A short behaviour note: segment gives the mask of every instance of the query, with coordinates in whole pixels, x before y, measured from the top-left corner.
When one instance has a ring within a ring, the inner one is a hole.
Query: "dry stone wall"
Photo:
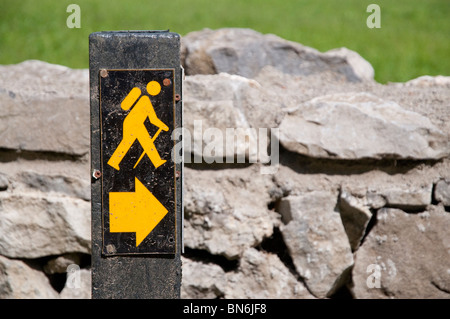
[[[193,32],[183,38],[182,61],[186,74],[184,93],[184,125],[191,133],[201,120],[203,134],[208,128],[216,128],[225,135],[226,128],[249,128],[248,143],[233,150],[233,156],[246,158],[246,163],[220,163],[217,157],[208,158],[204,148],[210,140],[207,134],[193,135],[185,150],[186,158],[203,157],[201,162],[190,162],[185,164],[184,241],[182,298],[450,298],[450,78],[443,76],[424,76],[405,83],[375,83],[371,65],[355,52],[342,48],[323,53],[293,42],[247,29],[221,29]],[[91,174],[89,166],[89,86],[87,70],[76,70],[39,61],[27,61],[14,65],[0,66],[0,253],[0,298],[90,298],[90,190]],[[252,150],[250,146],[262,137],[256,133],[261,128],[277,128],[278,134],[269,138],[264,146],[279,145],[279,163],[270,174],[261,174],[269,164],[250,161]],[[75,284],[68,273],[71,266],[78,266],[79,275]]]

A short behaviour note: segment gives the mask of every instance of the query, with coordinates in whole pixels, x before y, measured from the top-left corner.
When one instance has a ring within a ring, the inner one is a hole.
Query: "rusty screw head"
[[[116,247],[114,245],[110,244],[109,243],[106,247],[106,249],[107,253],[112,254],[116,252]]]
[[[101,173],[99,170],[94,170],[93,175],[94,178],[96,179],[100,178],[102,174]]]
[[[108,71],[105,69],[101,69],[100,72],[100,76],[104,78],[106,78],[108,75]]]
[[[180,94],[176,94],[175,97],[175,101],[180,101],[181,97]]]
[[[167,78],[166,77],[163,81],[163,85],[165,86],[169,86],[171,84],[171,80]]]

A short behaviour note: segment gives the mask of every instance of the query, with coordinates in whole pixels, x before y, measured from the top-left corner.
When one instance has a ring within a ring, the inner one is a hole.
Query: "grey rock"
[[[422,87],[426,88],[440,86],[450,88],[450,76],[441,76],[443,75],[434,76],[424,75],[406,82],[404,86]]]
[[[442,203],[446,206],[450,206],[450,180],[442,179],[437,182],[435,186],[434,193],[434,197],[437,201]]]
[[[351,67],[356,75],[358,77],[362,80],[367,81],[373,81],[374,79],[375,72],[371,64],[356,52],[343,47],[334,49],[325,52],[326,55],[331,56],[335,56],[339,57],[344,58]]]
[[[384,85],[373,81],[368,81],[353,83],[342,81],[336,81],[329,73],[323,73],[306,76],[286,74],[271,66],[266,66],[259,72],[258,76],[254,78],[267,92],[276,92],[279,100],[279,104],[285,105],[287,109],[295,109],[300,105],[314,98],[322,96],[343,93],[355,94],[357,92],[365,92],[377,96],[386,101],[392,101],[396,103],[406,110],[414,112],[426,117],[441,131],[449,135],[450,133],[450,121],[445,120],[450,118],[450,109],[447,102],[450,98],[450,91],[447,86],[435,84],[427,87],[415,85],[408,85],[405,83],[389,83]]]
[[[201,170],[185,169],[185,180],[184,205],[185,209],[184,242],[187,247],[195,249],[204,249],[213,254],[222,255],[230,259],[237,259],[247,248],[257,246],[264,238],[272,235],[273,229],[279,222],[279,215],[267,208],[270,201],[267,189],[271,186],[271,180],[265,175],[260,175],[258,166],[249,166],[251,167],[207,171]]]
[[[65,273],[67,272],[67,268],[71,265],[79,265],[81,259],[79,254],[72,253],[68,253],[57,257],[50,260],[44,265],[43,269],[46,274]]]
[[[66,67],[33,60],[13,65],[0,66],[0,103],[3,115],[0,119],[0,148],[12,149],[20,151],[30,151],[64,153],[72,155],[80,156],[88,153],[90,144],[89,95],[89,89],[88,70],[74,70]]]
[[[227,129],[241,128],[249,130],[250,126],[242,110],[237,107],[238,102],[237,97],[243,92],[250,89],[251,80],[241,77],[225,74],[221,74],[216,76],[207,76],[209,75],[186,77],[185,90],[186,94],[184,102],[185,111],[184,126],[188,132],[185,133],[184,146],[187,153],[191,152],[197,156],[203,157],[208,161],[213,161],[216,157],[218,162],[223,160],[227,155],[232,157],[236,155],[244,159],[256,156],[258,154],[245,144],[245,139],[238,141],[231,154],[227,148]],[[257,136],[254,132],[250,131],[248,136],[250,144],[257,145]],[[207,145],[212,142],[215,142],[217,147],[214,151],[207,152]],[[215,130],[211,141],[207,132]],[[257,82],[253,81],[253,85],[257,85]],[[189,137],[186,133],[190,133]]]
[[[215,75],[203,75],[187,76],[184,85],[185,94],[184,101],[184,127],[186,131],[184,142],[185,152],[204,157],[206,161],[223,160],[226,156],[250,159],[253,164],[261,159],[258,152],[258,144],[261,140],[262,146],[270,143],[270,136],[260,134],[260,129],[267,129],[278,126],[283,116],[283,104],[279,102],[277,95],[266,90],[256,81],[239,76],[222,73]],[[214,146],[214,153],[207,146]],[[234,143],[234,136],[239,137]]]
[[[7,175],[0,173],[0,191],[4,191],[8,189],[9,185],[9,180],[7,176]]]
[[[280,229],[297,271],[304,280],[310,292],[319,298],[329,297],[348,281],[349,271],[353,264],[353,258],[350,245],[339,213],[335,211],[337,203],[337,194],[323,191],[315,191],[295,196],[291,195],[281,200],[279,209],[285,223]]]
[[[364,201],[361,199],[356,197],[345,191],[342,191],[340,195],[339,202],[339,210],[341,217],[343,225],[348,236],[352,251],[355,251],[359,246],[362,239],[364,235],[368,224],[372,216],[372,214],[368,206],[364,205]]]
[[[190,33],[183,37],[183,64],[188,75],[199,74],[213,74],[222,72],[239,75],[249,78],[255,77],[264,66],[270,65],[285,73],[307,76],[320,73],[331,73],[336,79],[357,82],[362,80],[357,74],[346,58],[338,54],[324,54],[312,48],[293,42],[285,40],[272,34],[262,34],[250,29],[224,28],[225,29],[211,30],[207,29]]]
[[[252,298],[269,299],[311,299],[315,298],[306,288],[305,286],[294,277],[276,255],[259,251],[253,248],[249,248],[243,254],[240,263],[238,271],[227,273],[228,282],[226,287],[225,296],[228,299],[247,299]]]
[[[235,271],[226,272],[219,266],[215,264],[195,261],[185,258],[183,260],[183,277],[181,293],[181,298],[208,299],[218,298],[233,299],[249,299],[254,298],[269,299],[310,299],[314,298],[302,283],[298,281],[295,277],[276,255],[260,251],[253,248],[249,248],[242,253],[238,269]]]
[[[52,287],[48,279],[43,272],[34,269],[22,261],[9,259],[0,255],[0,299],[55,299],[60,298],[58,294]]]
[[[4,234],[0,238],[0,254],[14,258],[36,258],[51,255],[57,255],[72,252],[90,253],[91,238],[90,229],[90,203],[83,200],[59,196],[46,196],[26,194],[16,194],[0,197],[0,233]]]
[[[30,188],[38,190],[45,193],[58,192],[70,196],[83,199],[89,201],[91,196],[90,191],[90,184],[88,179],[86,177],[84,180],[72,177],[68,173],[66,176],[62,175],[46,175],[31,171],[25,171],[20,174],[19,179]]]
[[[315,98],[301,105],[285,117],[280,125],[280,143],[288,150],[304,155],[321,158],[350,159],[382,159],[386,158],[397,159],[439,159],[449,155],[450,151],[448,137],[434,126],[429,119],[417,113],[405,110],[396,103],[384,100],[368,93],[344,93],[329,95]]]
[[[368,298],[372,299],[385,298],[415,299],[440,298],[450,298],[450,273],[449,269],[450,261],[450,214],[437,207],[429,207],[432,208],[420,214],[408,214],[398,209],[391,209],[383,208],[378,211],[376,224],[356,253],[354,267],[352,273],[353,284],[352,293],[357,298]]]
[[[432,184],[412,185],[406,185],[394,187],[386,187],[380,192],[385,199],[388,206],[397,208],[406,209],[422,209],[431,204],[432,194]]]
[[[378,209],[384,207],[386,204],[386,200],[382,195],[377,192],[371,191],[367,191],[364,197],[364,206],[367,206],[374,209]]]
[[[225,296],[225,288],[227,284],[226,274],[222,268],[215,264],[208,263],[208,264],[191,260],[187,258],[182,257],[183,271],[181,291],[181,299],[213,299]]]

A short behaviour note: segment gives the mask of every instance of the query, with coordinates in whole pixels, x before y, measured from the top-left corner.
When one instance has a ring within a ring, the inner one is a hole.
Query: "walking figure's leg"
[[[116,149],[111,157],[108,162],[108,164],[117,170],[120,170],[119,166],[125,155],[134,142],[136,138],[134,138],[131,136],[125,137],[124,135],[124,137]]]
[[[129,133],[133,131],[133,123],[129,122],[134,122],[134,118],[136,118],[136,111],[131,111],[129,115],[125,119],[123,125],[123,138],[109,160],[107,164],[118,170],[120,170],[119,166],[122,160],[129,149],[136,139],[136,137]],[[121,104],[121,108],[126,111],[131,108],[141,95],[141,90],[135,86],[124,99]]]
[[[144,150],[144,154],[145,152],[155,167],[156,168],[157,168],[166,162],[168,160],[165,160],[161,159],[160,155],[157,150],[155,146],[153,141],[148,134],[147,130],[147,134],[139,134],[138,139],[139,143],[140,143]]]

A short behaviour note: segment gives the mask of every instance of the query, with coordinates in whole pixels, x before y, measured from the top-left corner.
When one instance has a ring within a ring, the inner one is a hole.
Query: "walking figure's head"
[[[161,90],[161,85],[156,81],[150,81],[147,85],[147,91],[150,95],[155,96],[159,94]]]

